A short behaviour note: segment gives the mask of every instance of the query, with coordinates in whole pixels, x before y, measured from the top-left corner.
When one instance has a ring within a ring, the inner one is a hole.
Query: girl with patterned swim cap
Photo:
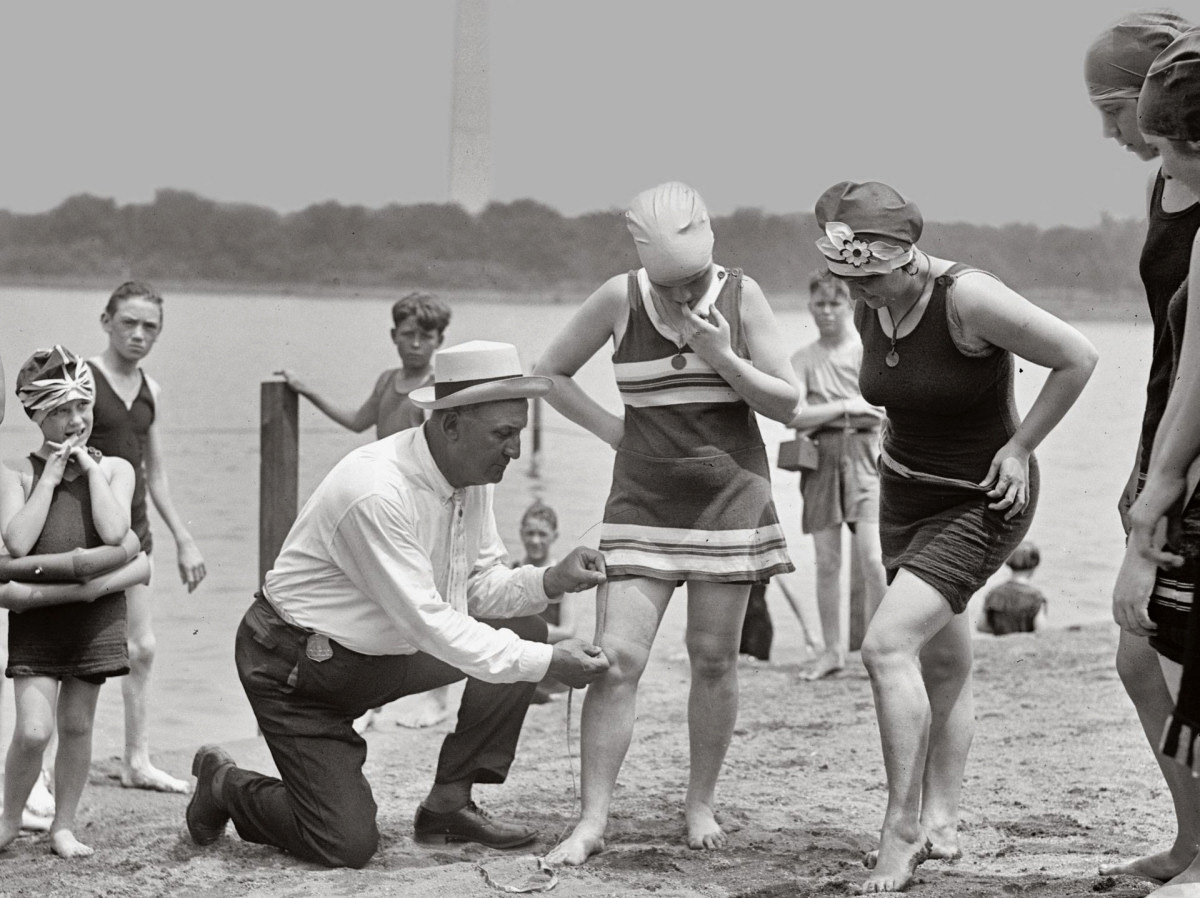
[[[590,296],[545,352],[535,372],[555,379],[550,404],[618,450],[600,538],[609,581],[598,590],[596,643],[607,653],[611,669],[589,687],[582,715],[582,811],[574,831],[546,857],[550,863],[580,864],[602,848],[615,782],[632,735],[637,687],[663,614],[677,585],[688,583],[687,646],[691,663],[689,714],[691,762],[685,813],[688,846],[716,850],[728,842],[713,811],[716,782],[736,722],[739,637],[751,584],[793,569],[772,500],[768,464],[754,411],[783,422],[791,419],[799,394],[774,318],[759,286],[742,272],[713,263],[713,234],[704,202],[689,186],[672,181],[637,195],[625,216],[643,267],[610,279]],[[614,415],[583,393],[573,376],[609,340],[625,415]]]
[[[1025,300],[989,274],[928,255],[917,247],[924,223],[918,207],[886,184],[846,182],[831,186],[816,202],[816,219],[826,233],[817,243],[831,272],[844,281],[857,304],[854,320],[864,343],[859,379],[863,399],[886,410],[881,443],[880,537],[889,586],[868,627],[861,652],[873,689],[888,782],[888,803],[873,871],[862,887],[865,893],[901,890],[908,884],[917,865],[929,857],[960,857],[957,830],[963,774],[973,734],[972,654],[967,602],[1024,538],[1036,505],[1038,474],[1032,452],[1073,404],[1089,378],[1097,357],[1092,345],[1074,329]],[[1013,397],[1013,355],[1051,370],[1024,421],[1018,417]]]
[[[13,739],[6,761],[3,811],[0,815],[0,849],[12,842],[20,830],[25,803],[42,770],[42,756],[52,734],[57,730],[59,743],[55,768],[55,816],[50,828],[51,851],[66,858],[91,855],[93,850],[76,839],[75,815],[90,767],[92,726],[100,687],[107,677],[124,675],[129,670],[125,631],[125,587],[144,581],[149,569],[144,556],[122,569],[128,576],[98,579],[105,591],[66,586],[27,593],[19,603],[6,591],[0,591],[0,604],[20,613],[10,614],[6,676],[14,680],[16,715]],[[17,397],[42,434],[42,444],[28,457],[4,469],[0,477],[0,532],[6,553],[16,559],[124,544],[129,538],[134,472],[124,459],[104,457],[88,446],[96,386],[88,363],[58,346],[36,352],[23,366],[16,380]]]
[[[1200,785],[1182,768],[1159,755],[1156,750],[1173,703],[1162,666],[1180,662],[1190,604],[1178,600],[1191,588],[1176,577],[1174,587],[1164,582],[1148,612],[1158,626],[1143,632],[1121,628],[1115,664],[1123,685],[1135,707],[1146,736],[1157,757],[1176,812],[1177,830],[1174,842],[1167,850],[1099,868],[1102,875],[1133,875],[1166,882],[1188,866],[1200,843]],[[1129,529],[1128,511],[1144,483],[1156,431],[1170,392],[1175,360],[1175,332],[1182,333],[1187,297],[1178,290],[1186,277],[1192,243],[1200,224],[1198,196],[1180,178],[1167,178],[1160,164],[1148,182],[1148,228],[1139,263],[1152,325],[1152,350],[1138,450],[1117,507],[1126,533]],[[1084,73],[1090,99],[1101,116],[1104,133],[1144,161],[1158,160],[1159,152],[1138,129],[1137,109],[1146,74],[1160,53],[1193,26],[1169,10],[1133,12],[1100,34],[1086,52]],[[1114,608],[1115,616],[1126,616],[1122,609]]]
[[[1190,606],[1200,568],[1200,497],[1196,490],[1195,462],[1200,455],[1200,328],[1183,326],[1172,314],[1170,324],[1175,341],[1174,382],[1155,434],[1144,487],[1130,510],[1130,534],[1114,591],[1114,616],[1124,632],[1161,641],[1163,626],[1151,619],[1156,605]],[[1165,177],[1179,181],[1200,197],[1200,29],[1183,33],[1158,56],[1148,70],[1138,102],[1138,123],[1147,144],[1157,150]],[[1196,757],[1200,733],[1200,615],[1187,613],[1187,629],[1178,658],[1182,665],[1163,660],[1163,672],[1168,688],[1178,690],[1178,701],[1161,742],[1163,753],[1200,772]],[[1189,322],[1200,320],[1200,233],[1192,239],[1187,279],[1171,300],[1172,309],[1182,304]],[[1193,841],[1191,862],[1152,895],[1162,898],[1200,894],[1200,859]],[[1181,835],[1196,822],[1186,818],[1177,799],[1176,806]]]

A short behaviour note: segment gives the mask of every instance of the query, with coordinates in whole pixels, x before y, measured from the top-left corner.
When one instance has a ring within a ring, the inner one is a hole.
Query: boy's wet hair
[[[414,291],[401,298],[393,304],[391,312],[394,325],[398,326],[407,319],[414,318],[421,329],[429,331],[436,331],[440,336],[449,324],[452,312],[445,303],[433,294],[421,291]]]
[[[816,270],[810,275],[808,285],[810,296],[826,291],[831,292],[838,297],[850,301],[849,286],[841,279],[836,277],[828,268],[823,267]]]
[[[1040,551],[1034,543],[1027,541],[1020,543],[1007,560],[1006,564],[1014,571],[1033,571],[1040,563]]]
[[[104,310],[106,314],[110,316],[114,315],[125,300],[136,298],[144,298],[159,306],[161,313],[163,304],[163,299],[156,289],[146,281],[130,280],[119,285],[110,296]]]
[[[556,533],[558,529],[558,522],[556,512],[540,500],[535,500],[523,513],[520,523],[522,531],[530,520],[540,520]]]

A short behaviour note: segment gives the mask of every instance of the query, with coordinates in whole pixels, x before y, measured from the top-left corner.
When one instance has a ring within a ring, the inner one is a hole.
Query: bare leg
[[[740,632],[749,593],[749,586],[696,581],[688,583],[688,618],[686,638],[691,666],[689,707],[690,775],[685,807],[688,846],[693,849],[718,849],[727,846],[727,836],[716,821],[714,803],[716,783],[732,736],[738,709],[738,673],[737,660]]]
[[[967,759],[974,735],[975,719],[971,671],[972,655],[970,621],[965,613],[954,616],[927,644],[920,655],[922,674],[931,709],[929,743],[922,788],[921,825],[930,844],[930,857],[953,860],[962,857],[958,842],[959,806]]]
[[[1148,742],[1172,797],[1177,827],[1174,841],[1169,849],[1124,862],[1099,867],[1101,875],[1131,875],[1164,882],[1173,879],[1188,870],[1200,850],[1200,784],[1183,765],[1161,755],[1158,748],[1167,720],[1175,708],[1159,662],[1160,657],[1146,639],[1121,631],[1116,659],[1117,670],[1127,693],[1133,703]]]
[[[820,617],[814,598],[806,589],[802,594],[798,594],[792,587],[789,580],[790,575],[783,575],[772,579],[772,583],[778,586],[801,627],[809,655],[824,650],[824,644],[816,639],[820,629]]]
[[[3,810],[0,814],[0,850],[11,843],[20,832],[25,803],[34,784],[41,773],[43,755],[54,729],[54,716],[58,690],[58,681],[47,677],[16,677],[14,681],[16,717],[12,739],[6,759]]]
[[[841,525],[812,533],[816,562],[816,590],[825,650],[814,665],[803,677],[809,680],[819,679],[844,669],[846,648],[843,639],[841,618],[842,614],[841,570],[842,566],[842,532]]]
[[[50,834],[52,851],[57,855],[68,858],[85,857],[94,853],[92,848],[79,842],[75,835],[77,810],[83,790],[88,780],[92,751],[92,730],[100,686],[69,677],[62,682],[57,712],[59,743],[55,766],[56,811]]]
[[[602,848],[615,781],[631,740],[636,713],[636,691],[658,628],[674,588],[673,582],[644,578],[614,580],[598,588],[595,643],[603,649],[610,663],[609,669],[588,687],[581,717],[581,816],[572,833],[545,856],[548,864],[580,865]]]
[[[122,786],[167,792],[184,793],[188,792],[188,784],[153,766],[150,759],[148,709],[151,674],[156,648],[156,641],[152,629],[152,596],[149,586],[137,585],[126,590],[127,620],[130,666],[130,673],[121,679],[125,713],[125,751],[121,777]]]
[[[864,892],[900,891],[907,886],[916,867],[928,856],[928,842],[920,820],[922,791],[933,715],[919,661],[919,653],[954,617],[949,605],[934,589],[903,569],[886,593],[865,637],[862,652],[873,690],[888,783],[888,803],[881,832],[879,854],[875,868],[862,887]]]
[[[886,574],[883,564],[880,542],[879,527],[878,522],[857,522],[851,536],[852,556],[861,578],[865,595],[865,608],[868,624],[880,604],[887,589]]]

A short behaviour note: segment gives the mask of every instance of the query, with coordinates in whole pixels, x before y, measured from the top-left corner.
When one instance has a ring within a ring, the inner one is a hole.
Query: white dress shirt
[[[551,646],[519,639],[511,630],[493,628],[474,619],[518,617],[540,612],[549,601],[543,587],[543,570],[528,565],[511,570],[494,519],[491,486],[452,487],[433,460],[423,428],[418,426],[354,450],[333,468],[301,509],[264,584],[268,599],[289,623],[327,636],[351,650],[370,655],[428,653],[474,677],[489,682],[538,681],[546,674],[552,653]]]

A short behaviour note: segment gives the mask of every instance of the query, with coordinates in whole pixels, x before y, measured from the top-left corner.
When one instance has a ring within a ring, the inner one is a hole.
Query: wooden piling
[[[284,381],[261,382],[259,553],[259,584],[271,568],[298,512],[298,396]]]

